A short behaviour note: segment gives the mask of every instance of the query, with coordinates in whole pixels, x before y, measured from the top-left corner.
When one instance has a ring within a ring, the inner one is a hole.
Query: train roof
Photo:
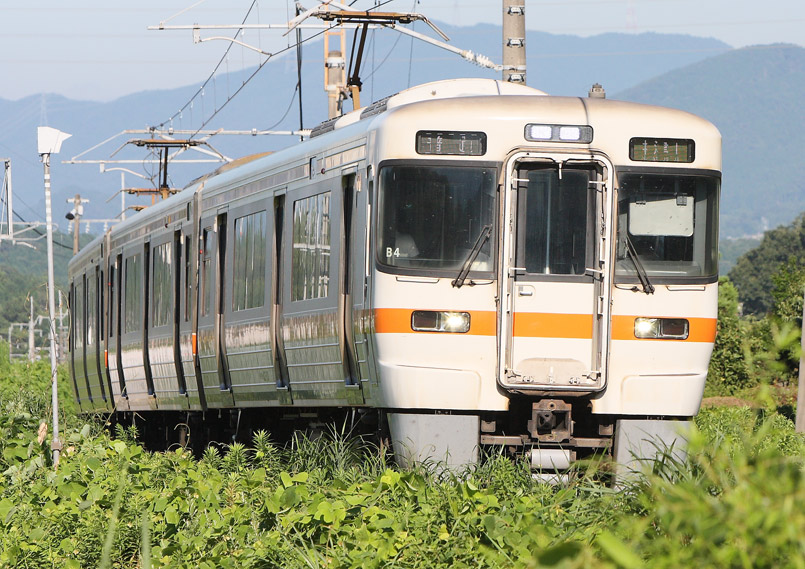
[[[491,119],[521,125],[525,122],[553,122],[565,124],[590,124],[600,133],[595,142],[639,132],[641,123],[651,115],[655,119],[662,110],[662,124],[667,125],[666,137],[676,134],[681,138],[693,138],[695,134],[710,140],[720,140],[720,133],[710,122],[684,111],[628,102],[597,98],[548,96],[545,92],[523,85],[497,80],[472,78],[437,81],[413,87],[341,116],[324,122],[313,129],[308,140],[273,153],[269,152],[240,158],[192,181],[183,190],[112,227],[112,234],[120,235],[136,229],[188,202],[200,186],[213,191],[269,174],[274,170],[296,163],[306,163],[310,156],[318,156],[341,147],[348,147],[366,136],[367,132],[388,123],[401,128],[418,128],[411,119],[413,113],[425,110],[432,118],[432,128],[437,129],[467,121],[468,115],[479,121]],[[499,96],[507,96],[506,115],[488,116],[489,103]],[[98,250],[99,237],[79,252],[70,262],[70,266]],[[706,167],[720,169],[720,159]],[[385,144],[393,144],[392,137],[387,137]],[[394,156],[386,147],[384,156]],[[455,105],[456,98],[462,98],[461,105]],[[381,136],[377,143],[384,144]]]

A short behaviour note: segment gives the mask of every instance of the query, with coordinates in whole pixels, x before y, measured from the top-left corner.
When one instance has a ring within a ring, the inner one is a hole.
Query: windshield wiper
[[[646,272],[639,258],[632,242],[627,233],[626,238],[627,252],[632,261],[643,289],[643,292],[647,294],[653,294],[655,290],[654,286],[650,282]]]
[[[452,286],[458,288],[463,286],[470,270],[470,268],[480,252],[481,249],[486,242],[490,237],[492,229],[492,224],[484,226],[475,243],[469,253],[457,277],[452,282]]]

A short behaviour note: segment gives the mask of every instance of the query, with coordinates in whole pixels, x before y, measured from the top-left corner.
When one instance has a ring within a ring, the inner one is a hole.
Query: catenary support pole
[[[502,0],[503,10],[502,24],[503,36],[503,66],[502,79],[506,81],[526,84],[526,51],[525,44],[526,38],[525,15],[525,0]]]

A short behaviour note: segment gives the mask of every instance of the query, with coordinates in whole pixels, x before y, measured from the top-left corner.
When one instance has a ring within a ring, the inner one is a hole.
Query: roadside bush
[[[737,291],[727,277],[720,277],[719,282],[718,315],[717,332],[714,349],[709,368],[705,396],[729,395],[740,389],[753,385],[755,382],[750,379],[745,338],[746,326],[741,320],[738,313],[738,298]]]

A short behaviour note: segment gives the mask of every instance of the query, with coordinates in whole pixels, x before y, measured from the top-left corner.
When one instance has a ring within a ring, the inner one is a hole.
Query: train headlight
[[[686,339],[689,334],[689,321],[686,319],[674,318],[635,318],[634,332],[635,338],[644,339]]]
[[[412,329],[416,331],[464,333],[469,332],[470,324],[470,314],[466,312],[434,311],[413,311],[412,315],[411,324]]]
[[[525,140],[534,141],[567,142],[589,143],[593,141],[593,130],[591,126],[587,125],[567,125],[545,124],[527,124],[525,128]]]

